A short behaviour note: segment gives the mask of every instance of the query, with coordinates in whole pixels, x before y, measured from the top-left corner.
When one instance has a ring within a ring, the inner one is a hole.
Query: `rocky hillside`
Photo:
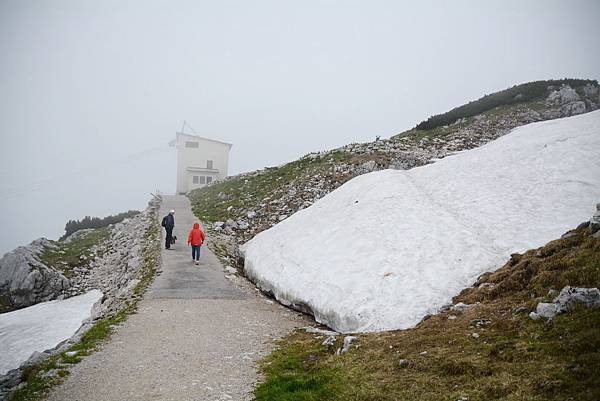
[[[91,289],[100,289],[105,295],[105,299],[112,298],[125,289],[136,285],[136,274],[141,263],[144,232],[153,218],[157,204],[151,203],[145,211],[123,221],[105,228],[79,230],[62,240],[54,241],[43,238],[34,241],[29,245],[19,247],[5,255],[0,261],[0,312],[10,311],[53,299],[61,299],[81,294]]]
[[[130,313],[134,313],[145,290],[152,281],[160,264],[160,229],[156,215],[161,200],[155,197],[143,212],[107,228],[98,230],[79,230],[64,240],[57,241],[39,240],[26,247],[21,247],[3,257],[0,265],[9,281],[3,288],[18,288],[18,292],[6,292],[5,298],[13,303],[7,305],[12,308],[20,306],[14,302],[24,298],[32,302],[39,300],[37,288],[45,288],[44,297],[54,297],[58,299],[85,292],[91,289],[100,289],[103,294],[102,299],[92,307],[90,318],[85,320],[73,336],[50,349],[37,351],[18,367],[0,376],[0,400],[43,400],[50,388],[61,383],[68,374],[71,367],[81,361],[82,357],[94,352],[103,341],[110,337],[114,326],[122,323]],[[23,287],[24,281],[11,282],[7,272],[17,272],[12,277],[26,277],[41,268],[64,280],[65,285],[56,287],[36,281],[38,287]],[[23,260],[15,255],[22,255],[33,264],[7,264],[7,261]],[[26,333],[26,337],[33,333]]]
[[[473,286],[464,290],[439,314],[427,317],[414,329],[350,336],[343,336],[333,332],[313,330],[300,330],[280,342],[280,348],[263,361],[264,382],[258,386],[255,393],[257,401],[279,399],[358,400],[488,401],[493,400],[596,400],[600,399],[600,302],[600,230],[593,235],[592,224],[586,222],[570,232],[540,248],[511,256],[505,266],[495,272],[482,275]],[[600,209],[595,218],[596,229],[600,229]],[[552,313],[543,316],[549,309]]]
[[[423,165],[456,152],[480,146],[507,133],[515,127],[535,122],[569,116],[595,110],[600,107],[600,90],[597,81],[569,80],[565,81],[541,81],[512,88],[509,93],[514,97],[519,97],[519,87],[528,90],[525,102],[504,102],[479,114],[460,118],[449,125],[436,126],[429,129],[412,129],[389,138],[367,143],[355,143],[329,151],[309,154],[296,161],[280,166],[238,175],[194,191],[190,195],[195,213],[203,222],[211,224],[208,228],[219,239],[213,243],[218,253],[229,260],[230,264],[240,267],[238,245],[247,241],[257,234],[311,204],[347,181],[359,175],[386,168],[407,169]],[[532,84],[537,88],[533,96],[528,89]]]

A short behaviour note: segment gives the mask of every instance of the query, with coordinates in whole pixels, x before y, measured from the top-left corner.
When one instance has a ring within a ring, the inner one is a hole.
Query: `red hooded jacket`
[[[190,232],[188,236],[188,245],[198,246],[202,244],[205,238],[205,234],[204,233],[200,228],[199,223],[194,223],[193,228]]]

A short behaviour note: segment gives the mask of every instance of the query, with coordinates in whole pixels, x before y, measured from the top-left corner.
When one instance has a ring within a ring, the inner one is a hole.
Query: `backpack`
[[[163,218],[161,224],[162,227],[166,227],[166,220],[167,216],[166,216],[164,217]]]

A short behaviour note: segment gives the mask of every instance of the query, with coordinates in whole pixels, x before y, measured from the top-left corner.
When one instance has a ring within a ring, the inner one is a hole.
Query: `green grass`
[[[579,307],[550,321],[529,319],[526,312],[515,316],[512,309],[524,305],[531,311],[551,288],[560,289],[563,285],[600,287],[600,240],[592,238],[579,229],[574,237],[554,241],[541,248],[513,257],[504,267],[483,277],[478,283],[491,282],[496,286],[479,289],[477,285],[462,292],[454,301],[469,303],[481,302],[461,313],[451,312],[458,318],[448,321],[449,311],[436,315],[409,330],[358,335],[357,346],[344,355],[334,355],[341,342],[330,348],[321,345],[323,339],[299,330],[280,342],[277,350],[263,360],[261,369],[266,379],[255,390],[256,400],[391,400],[455,401],[463,396],[469,397],[469,401],[500,400],[516,401],[569,400],[599,400],[600,393],[600,311]],[[409,363],[400,366],[399,359],[407,359]],[[479,327],[475,324],[483,320],[487,322]],[[471,337],[476,331],[480,338]]]
[[[144,262],[139,284],[135,287],[134,292],[138,297],[133,299],[126,307],[115,314],[104,318],[96,322],[82,337],[80,342],[74,345],[64,352],[53,356],[46,361],[23,371],[25,385],[14,392],[7,400],[11,401],[34,401],[44,399],[51,388],[61,383],[69,373],[68,367],[73,364],[77,364],[86,356],[97,350],[101,344],[109,339],[116,326],[123,323],[129,315],[136,312],[139,299],[153,279],[157,271],[157,267],[160,262],[159,226],[156,220],[156,213],[151,219],[152,223],[147,227],[144,237]],[[74,357],[66,354],[71,351],[78,351]],[[56,373],[52,376],[47,375],[51,372]]]
[[[100,228],[92,231],[75,239],[68,243],[64,241],[59,241],[55,242],[57,248],[46,248],[40,256],[40,260],[46,265],[63,272],[66,277],[73,277],[73,268],[81,266],[87,266],[94,255],[91,251],[92,247],[98,246],[97,256],[101,256],[105,250],[100,246],[110,237],[110,230],[107,228]]]
[[[299,330],[284,342],[280,342],[281,348],[277,350],[262,362],[261,366],[265,374],[272,379],[258,386],[255,393],[256,401],[266,401],[277,400],[293,401],[332,400],[339,391],[339,383],[344,380],[339,371],[333,368],[324,367],[314,361],[324,358],[329,354],[328,349],[313,341],[306,340]]]

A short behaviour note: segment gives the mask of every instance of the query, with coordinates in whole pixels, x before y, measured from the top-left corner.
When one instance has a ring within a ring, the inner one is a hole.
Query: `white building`
[[[198,136],[177,132],[175,140],[169,143],[177,149],[177,175],[176,194],[185,194],[194,189],[202,187],[216,180],[226,178],[228,174],[228,160],[229,154],[232,144]]]

